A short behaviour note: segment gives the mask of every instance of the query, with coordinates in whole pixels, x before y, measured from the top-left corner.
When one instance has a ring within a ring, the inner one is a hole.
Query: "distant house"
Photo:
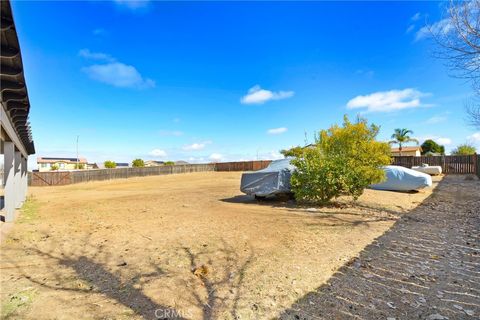
[[[94,169],[98,169],[98,167],[97,163],[87,163],[86,169],[90,170]]]
[[[421,154],[422,148],[419,146],[416,146],[412,147],[402,147],[401,155],[404,156],[421,156]],[[391,148],[391,155],[394,156],[400,156],[400,152],[399,148]]]
[[[180,161],[175,161],[175,165],[185,165],[189,164],[189,163],[185,161],[179,160]]]
[[[425,153],[424,156],[442,156],[442,155],[441,153],[437,153],[429,151]]]
[[[51,171],[53,167],[53,169],[63,171],[76,170],[77,158],[71,158],[49,157],[37,157],[38,170],[41,172]],[[78,164],[82,167],[86,168],[88,161],[84,158],[78,158]]]
[[[126,168],[130,167],[130,164],[128,163],[116,163],[116,168]]]
[[[130,164],[128,163],[116,163],[116,168],[126,168],[130,167]],[[105,169],[105,167],[104,163],[95,163],[94,166],[95,169]]]
[[[164,162],[162,161],[151,160],[147,160],[146,162],[145,160],[145,167],[151,167],[164,165]]]

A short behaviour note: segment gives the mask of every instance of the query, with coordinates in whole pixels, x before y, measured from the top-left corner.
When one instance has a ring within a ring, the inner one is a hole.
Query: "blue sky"
[[[450,77],[442,62],[433,58],[434,44],[422,29],[427,22],[449,31],[442,22],[442,4],[434,2],[403,2],[399,3],[363,2],[246,2],[242,3],[224,2],[138,2],[134,1],[98,2],[22,2],[12,4],[21,46],[31,106],[31,122],[38,156],[75,156],[76,135],[80,136],[80,154],[93,163],[110,159],[121,163],[135,158],[203,162],[278,157],[280,149],[305,143],[305,132],[311,143],[314,132],[342,121],[343,113],[353,117],[360,113],[381,127],[380,139],[388,139],[395,128],[410,128],[420,140],[432,138],[445,145],[447,150],[467,141],[480,145],[480,134],[465,124],[463,105],[473,92],[463,80]]]

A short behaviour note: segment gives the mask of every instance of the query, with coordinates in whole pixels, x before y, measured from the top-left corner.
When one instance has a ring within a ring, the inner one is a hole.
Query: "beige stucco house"
[[[52,168],[56,170],[62,171],[77,170],[76,164],[77,166],[77,158],[68,158],[46,157],[37,157],[38,170],[41,172],[52,171]],[[78,163],[80,168],[86,168],[88,163],[85,158],[79,158]]]
[[[421,152],[422,150],[420,146],[415,146],[413,147],[402,147],[402,150],[401,155],[404,156],[421,156]],[[394,156],[400,156],[400,152],[399,148],[391,148],[391,155]]]

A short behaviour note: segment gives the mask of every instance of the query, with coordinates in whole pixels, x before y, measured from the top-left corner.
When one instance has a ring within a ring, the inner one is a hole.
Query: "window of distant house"
[[[65,168],[65,163],[60,163],[60,168],[63,169]]]

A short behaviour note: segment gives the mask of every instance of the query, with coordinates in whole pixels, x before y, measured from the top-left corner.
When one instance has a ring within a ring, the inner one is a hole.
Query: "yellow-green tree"
[[[452,155],[472,155],[476,153],[476,148],[472,145],[465,143],[465,144],[458,145],[456,149],[452,150]]]
[[[315,138],[315,144],[303,149],[300,155],[296,156],[291,162],[298,169],[292,174],[291,185],[297,201],[325,203],[336,197],[344,195],[351,196],[356,199],[362,194],[365,188],[372,184],[379,183],[385,179],[385,174],[382,167],[391,163],[389,143],[381,142],[376,140],[380,128],[373,124],[369,125],[366,119],[358,118],[355,123],[350,122],[347,116],[345,116],[343,126],[335,125],[328,129],[320,131]]]
[[[143,159],[134,159],[132,162],[132,167],[145,167],[145,164]]]
[[[104,164],[105,168],[116,168],[116,162],[109,160],[105,161]]]

